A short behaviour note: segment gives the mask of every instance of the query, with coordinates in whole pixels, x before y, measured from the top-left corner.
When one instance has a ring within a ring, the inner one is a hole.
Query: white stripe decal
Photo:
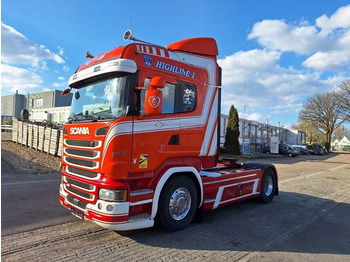
[[[213,130],[215,127],[215,123],[217,119],[217,109],[218,97],[217,93],[216,93],[209,117],[207,126],[200,154],[200,156],[205,156],[207,153],[208,149],[211,145],[211,141],[210,141],[212,134]],[[211,102],[210,100],[209,104]]]
[[[258,192],[257,191],[257,186],[260,179],[253,179],[255,180],[246,181],[241,183],[237,183],[224,186],[219,188],[217,194],[213,208],[214,209],[215,209],[221,204],[225,203],[242,198],[252,195],[260,193]],[[223,192],[226,187],[237,186],[235,185],[242,184],[246,184],[251,182],[254,182],[254,185],[252,193],[244,195],[234,198],[228,199],[224,201],[221,201]]]
[[[217,127],[218,125],[216,124],[214,132],[214,135],[211,143],[210,150],[208,155],[211,156],[212,156],[216,155],[217,151]]]

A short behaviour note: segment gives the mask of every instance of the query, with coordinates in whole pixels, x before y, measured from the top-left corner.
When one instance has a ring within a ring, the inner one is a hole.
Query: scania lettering
[[[69,120],[63,127],[62,179],[59,198],[62,205],[79,218],[91,221],[102,227],[118,231],[131,230],[152,227],[156,221],[168,231],[184,229],[196,218],[200,218],[204,212],[251,198],[258,198],[264,203],[270,203],[278,192],[278,179],[276,167],[269,164],[253,163],[239,164],[233,159],[219,159],[221,90],[221,69],[217,63],[218,48],[215,39],[204,37],[187,39],[173,43],[163,47],[135,39],[129,30],[124,35],[124,40],[133,40],[133,43],[113,49],[95,57],[87,52],[88,61],[79,67],[69,81],[69,89],[63,91],[62,95],[73,92],[73,96]]]
[[[89,128],[87,127],[71,127],[70,130],[70,134],[74,135],[78,134],[89,135]]]

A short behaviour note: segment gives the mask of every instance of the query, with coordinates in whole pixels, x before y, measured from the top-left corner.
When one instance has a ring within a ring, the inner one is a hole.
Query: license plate
[[[79,218],[80,219],[84,219],[84,212],[72,206],[71,209],[71,211],[72,215],[73,215]]]

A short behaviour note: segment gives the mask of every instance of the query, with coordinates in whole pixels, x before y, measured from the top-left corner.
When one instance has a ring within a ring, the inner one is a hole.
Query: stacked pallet
[[[12,134],[12,141],[49,154],[61,156],[63,148],[63,130],[55,129],[50,127],[40,126],[33,124],[25,123],[17,119],[13,119]]]
[[[43,126],[39,126],[38,131],[38,143],[37,150],[43,151],[44,147],[45,130],[45,127]]]
[[[12,132],[12,141],[17,143],[18,131],[18,121],[19,123],[18,119],[13,118],[15,119],[13,119]]]
[[[57,155],[60,156],[62,155],[63,145],[63,130],[60,130],[59,142]]]
[[[51,132],[52,128],[46,127],[45,132],[44,140],[44,144],[43,151],[48,153],[50,149],[50,148]]]
[[[38,149],[38,142],[39,138],[38,136],[39,126],[37,125],[33,125],[33,143],[32,145],[34,149]]]
[[[27,146],[31,148],[32,148],[33,142],[33,124],[28,124],[28,129],[27,127],[28,133],[28,141]]]
[[[59,140],[60,131],[57,129],[52,129],[51,132],[50,146],[49,153],[53,155],[56,155],[58,150]]]
[[[18,132],[17,139],[17,143],[21,144],[22,143],[23,129],[22,131],[23,127],[23,122],[19,121],[18,126]]]
[[[22,123],[22,145],[27,146],[28,136],[28,124],[26,123]]]

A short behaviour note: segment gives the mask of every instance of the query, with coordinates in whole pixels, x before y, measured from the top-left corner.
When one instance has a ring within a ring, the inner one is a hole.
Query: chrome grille
[[[66,182],[75,187],[77,187],[90,192],[94,192],[96,188],[94,185],[89,184],[75,180],[76,179],[72,179],[68,177],[66,177],[65,180]]]
[[[67,148],[64,149],[64,150],[66,154],[71,155],[84,157],[91,158],[95,158],[99,156],[99,152],[97,151],[91,151],[79,149]]]
[[[87,200],[92,201],[95,199],[95,194],[98,188],[94,185],[79,181],[68,177],[64,177],[65,184],[64,185],[66,190],[73,195],[78,196],[83,199]]]
[[[76,168],[71,166],[67,166],[67,167],[66,171],[71,174],[74,175],[75,175],[89,179],[95,179],[100,177],[100,174],[95,172],[89,171],[84,170]]]
[[[92,201],[95,199],[94,195],[90,193],[84,192],[78,189],[72,187],[68,187],[66,183],[65,186],[65,190],[70,193],[72,194],[80,197],[87,200]]]
[[[96,161],[92,161],[88,160],[80,159],[69,157],[64,157],[66,163],[83,167],[92,169],[94,168],[98,168],[98,162]]]
[[[65,141],[66,145],[75,147],[90,148],[97,148],[101,146],[101,141],[91,140],[81,140],[69,139],[65,139]]]

